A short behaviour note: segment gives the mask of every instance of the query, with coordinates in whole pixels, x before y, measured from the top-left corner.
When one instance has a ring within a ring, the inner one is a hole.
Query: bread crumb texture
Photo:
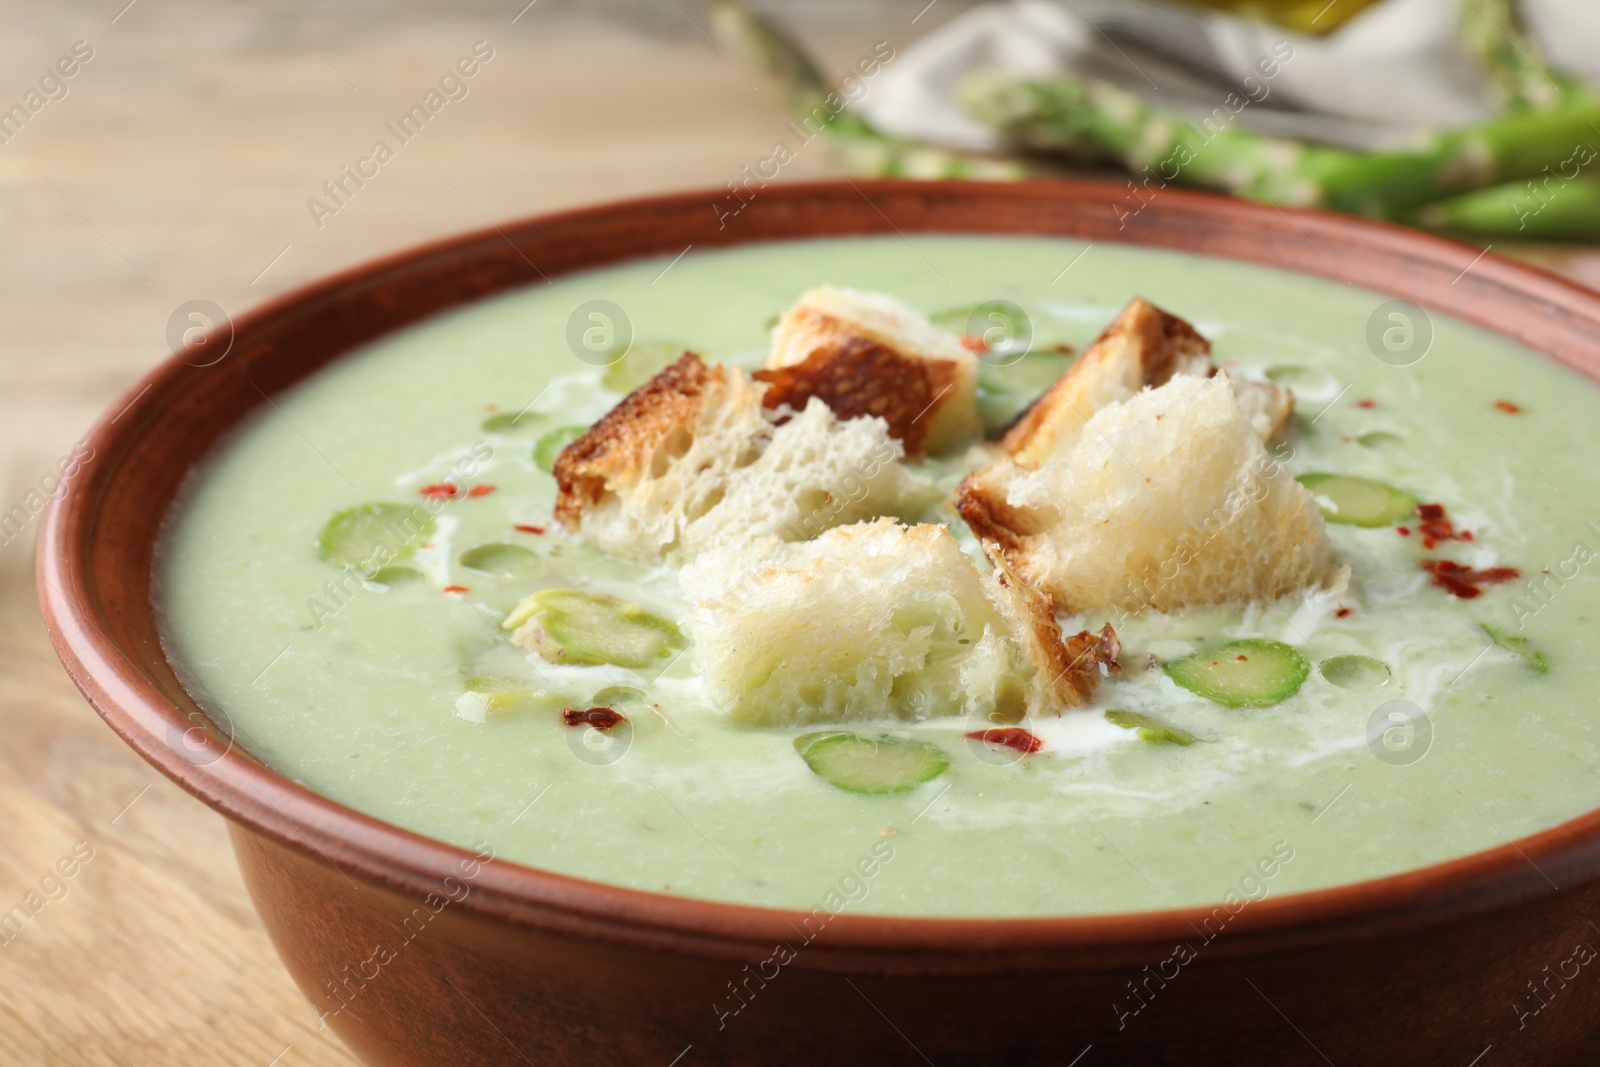
[[[1172,610],[1199,605],[1272,599],[1333,579],[1337,564],[1315,499],[1268,452],[1225,375],[1204,378],[1179,373],[1160,386],[1101,408],[1073,435],[1061,437],[1034,468],[1008,457],[968,477],[957,493],[957,507],[979,536],[989,540],[1023,579],[1047,593],[1059,609],[1070,612]]]
[[[622,400],[589,431],[562,451],[553,468],[559,491],[554,515],[562,524],[602,550],[642,562],[682,562],[715,545],[744,545],[768,536],[784,541],[806,540],[829,528],[883,515],[910,515],[929,505],[936,492],[931,482],[900,464],[904,451],[880,417],[840,419],[821,400],[808,401],[798,413],[780,415],[761,406],[762,387],[737,367],[705,365],[698,356],[688,353]]]
[[[1026,587],[1005,564],[983,573],[941,524],[903,526],[888,518],[829,530],[813,541],[792,544],[772,540],[744,549],[732,547],[706,553],[683,570],[680,580],[690,608],[687,621],[708,702],[740,724],[774,727],[887,719],[909,721],[964,714],[984,723],[1018,721],[1029,715],[1057,714],[1087,701],[1101,678],[1117,666],[1118,645],[1112,628],[1064,639],[1045,597]]]
[[[1130,398],[1145,388],[1161,386],[1179,375],[1208,377],[1216,373],[1210,343],[1189,322],[1137,297],[1062,374],[1003,436],[1000,447],[1020,466],[1036,468],[1075,438],[1097,411]],[[1239,381],[1232,383],[1254,429],[1264,441],[1284,430],[1294,408],[1293,392],[1271,383]]]

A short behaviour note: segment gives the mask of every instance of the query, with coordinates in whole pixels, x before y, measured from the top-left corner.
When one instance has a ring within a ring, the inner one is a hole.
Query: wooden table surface
[[[601,18],[562,0],[457,3],[447,12],[351,3],[335,12],[298,0],[208,4],[186,0],[99,0],[0,12],[0,107],[9,107],[80,40],[93,56],[0,152],[0,513],[22,499],[104,406],[167,352],[167,319],[182,302],[204,298],[234,312],[339,268],[452,231],[584,202],[675,188],[718,186],[767,154],[783,123],[773,91],[759,91],[687,21],[704,15],[686,0],[636,11],[615,0]],[[317,1019],[277,961],[241,885],[221,820],[151,770],[112,735],[67,681],[46,641],[35,604],[31,565],[35,523],[0,551],[0,912],[31,903],[37,911],[19,930],[0,929],[0,1064],[346,1066],[355,1060]],[[495,50],[462,100],[452,102],[336,215],[317,228],[305,203],[479,40]],[[842,67],[879,39],[902,46],[960,6],[953,0],[912,26],[921,2],[813,10],[812,38]],[[1600,281],[1600,256],[1573,249],[1514,249],[1582,279]],[[803,151],[784,177],[828,176],[836,166],[820,146]]]

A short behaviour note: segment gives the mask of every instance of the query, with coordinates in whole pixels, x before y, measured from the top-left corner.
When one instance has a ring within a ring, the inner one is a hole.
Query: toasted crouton
[[[1295,401],[1293,391],[1269,382],[1260,382],[1235,379],[1230,377],[1237,400],[1262,441],[1270,441],[1284,431],[1294,411]]]
[[[977,361],[956,336],[934,326],[923,314],[886,295],[823,287],[806,292],[784,315],[774,330],[768,365],[753,376],[770,385],[763,402],[769,407],[788,405],[798,410],[812,397],[818,397],[843,420],[866,415],[882,417],[910,456],[945,452],[971,441],[981,429],[976,406]]]
[[[1136,297],[1091,345],[1061,375],[1002,438],[1001,447],[1018,465],[1033,469],[1067,446],[1096,412],[1111,403],[1126,400],[1144,388],[1163,385],[1175,375],[1208,376],[1215,373],[1209,342],[1188,322]],[[1269,439],[1281,430],[1293,409],[1293,395],[1286,389],[1266,383],[1235,383],[1235,387],[1262,439]]]
[[[563,525],[608,552],[646,562],[689,559],[705,548],[724,543],[742,544],[763,535],[801,541],[831,527],[885,514],[912,514],[928,503],[934,489],[929,481],[907,471],[899,461],[904,452],[880,418],[840,420],[818,400],[779,426],[761,404],[761,387],[738,368],[706,365],[695,355],[688,353],[621,401],[586,434],[562,450],[553,467],[559,490],[554,514]]]
[[[1111,629],[1064,640],[1046,601],[1003,567],[983,575],[941,524],[905,526],[885,519],[832,529],[813,541],[796,544],[765,543],[754,550],[723,549],[703,555],[679,576],[690,607],[688,619],[704,691],[711,702],[741,724],[779,726],[970,715],[981,721],[1016,721],[1027,715],[1055,714],[1086,702],[1103,674],[1117,666],[1118,645]]]
[[[1048,597],[1023,581],[1006,560],[998,545],[985,541],[983,549],[995,568],[983,576],[987,595],[999,614],[1005,619],[1007,632],[1023,650],[1025,661],[1040,668],[1029,677],[1028,708],[1057,711],[1088,703],[1101,677],[1099,666],[1103,664],[1110,670],[1118,669],[1121,646],[1110,622],[1099,633],[1084,631],[1064,638]]]
[[[1310,492],[1269,456],[1224,374],[1207,379],[1180,373],[1161,386],[1100,408],[1074,437],[1032,470],[1008,458],[969,476],[958,491],[957,506],[964,518],[1024,579],[1047,593],[1059,609],[1074,612],[1170,610],[1197,605],[1272,599],[1334,578],[1337,567],[1322,517]]]

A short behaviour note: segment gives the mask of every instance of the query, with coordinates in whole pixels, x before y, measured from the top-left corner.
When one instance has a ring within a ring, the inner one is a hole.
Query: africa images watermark
[[[1519,995],[1510,1005],[1517,1018],[1519,1030],[1525,1029],[1530,1019],[1539,1015],[1570,983],[1578,978],[1583,967],[1596,959],[1597,953],[1589,943],[1580,941],[1575,944],[1570,954],[1553,966],[1547,965],[1541,970],[1542,980],[1530,979],[1526,982],[1527,996]]]
[[[801,936],[797,946],[792,942],[782,942],[774,946],[771,954],[754,965],[745,964],[737,981],[731,979],[726,983],[730,996],[713,1003],[711,1007],[721,1030],[753,1001],[758,993],[781,975],[783,968],[798,958],[800,952],[821,934],[833,917],[866,898],[870,892],[870,883],[894,857],[894,848],[886,837],[880,840],[845,873],[795,930]]]
[[[1527,595],[1527,600],[1518,599],[1511,602],[1511,608],[1518,630],[1525,628],[1527,621],[1548,606],[1567,583],[1576,579],[1583,568],[1595,559],[1598,553],[1589,541],[1579,538],[1567,556],[1552,564],[1539,569],[1539,577],[1524,580],[1521,591]],[[1590,519],[1582,527],[1583,531],[1600,543],[1600,519]]]
[[[476,847],[474,856],[457,860],[457,869],[461,877],[446,875],[441,882],[442,893],[430,893],[396,924],[392,922],[388,925],[395,938],[377,941],[368,956],[342,968],[338,977],[324,982],[324,988],[329,998],[337,1003],[337,1007],[319,1013],[319,1029],[325,1027],[329,1018],[335,1017],[350,1007],[367,987],[384,973],[384,969],[401,958],[401,953],[425,931],[433,920],[451,904],[459,904],[470,895],[472,881],[495,856],[492,846],[483,844]]]
[[[478,41],[471,47],[470,54],[461,56],[423,95],[421,101],[413,104],[394,121],[384,123],[384,127],[395,140],[394,147],[385,139],[375,140],[367,154],[358,158],[353,165],[344,163],[336,177],[322,183],[323,199],[313,195],[306,202],[313,224],[320,230],[324,228],[326,218],[337,214],[350,204],[367,182],[377,177],[381,167],[396,158],[398,148],[410,143],[450,102],[465,100],[470,92],[469,82],[494,58],[495,51],[487,41]]]
[[[66,99],[70,90],[69,82],[95,57],[95,50],[88,42],[81,40],[73,44],[68,54],[62,55],[38,79],[36,86],[28,89],[20,101],[0,113],[0,145],[8,145],[49,103]]]
[[[39,880],[36,888],[30,888],[18,902],[0,916],[0,945],[8,945],[19,936],[29,923],[50,904],[59,902],[67,896],[70,890],[70,880],[95,857],[95,850],[89,842],[81,839],[53,864]]]
[[[1189,165],[1251,105],[1264,102],[1271,93],[1270,83],[1295,56],[1294,46],[1285,40],[1273,44],[1270,56],[1261,56],[1256,65],[1261,77],[1250,74],[1241,79],[1240,90],[1228,93],[1221,105],[1200,120],[1197,126],[1193,121],[1189,124],[1200,139],[1199,147],[1180,141],[1159,162],[1142,166],[1141,174],[1127,180],[1128,193],[1123,200],[1138,203],[1130,211],[1116,206],[1120,230],[1147,207],[1157,192],[1178,179],[1184,167]]]
[[[1198,944],[1186,940],[1178,942],[1170,955],[1154,965],[1146,965],[1140,973],[1126,983],[1129,998],[1116,1000],[1111,1005],[1117,1020],[1119,1031],[1125,1028],[1129,1019],[1136,1016],[1152,1003],[1165,987],[1180,976],[1184,967],[1198,958],[1199,952],[1222,934],[1233,920],[1251,904],[1266,899],[1270,894],[1270,882],[1295,856],[1295,849],[1285,841],[1280,840],[1272,846],[1269,855],[1261,857],[1226,895],[1222,903],[1213,908],[1196,929]]]
[[[839,91],[830,92],[798,122],[790,120],[785,124],[798,142],[794,148],[785,140],[776,141],[767,156],[755,164],[753,174],[750,163],[741,168],[742,183],[737,185],[734,179],[724,182],[730,194],[712,205],[721,229],[725,227],[727,220],[739,214],[769,182],[777,178],[783,168],[797,158],[798,152],[826,130],[850,104],[858,103],[868,92],[867,82],[895,57],[895,49],[885,40],[874,44],[869,54],[861,58],[853,69],[861,75],[847,74],[841,81]]]
[[[60,457],[23,496],[21,500],[0,516],[0,548],[8,545],[20,535],[26,528],[64,488],[68,481],[95,457],[95,450],[85,441],[78,441],[69,453]]]
[[[1582,169],[1600,157],[1595,147],[1587,142],[1575,144],[1568,158],[1553,166],[1546,164],[1542,178],[1527,180],[1525,184],[1528,199],[1524,200],[1520,193],[1507,199],[1507,204],[1518,219],[1518,231],[1525,230],[1530,220],[1536,217],[1557,198],[1568,185],[1580,178]]]

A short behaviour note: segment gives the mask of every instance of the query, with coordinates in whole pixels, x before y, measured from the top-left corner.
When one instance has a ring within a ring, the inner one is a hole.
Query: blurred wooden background
[[[692,0],[499,2],[317,5],[300,0],[78,0],[45,8],[13,4],[0,13],[0,108],[10,107],[78,40],[95,51],[67,88],[0,149],[0,513],[12,508],[123,388],[167,353],[167,319],[182,302],[204,298],[235,312],[328,272],[446,233],[570,205],[667,189],[718,186],[767,153],[785,121],[773,91],[760,91],[707,41],[704,11]],[[0,1063],[94,1065],[211,1064],[246,1067],[353,1064],[281,970],[241,887],[220,819],[152,772],[106,729],[68,683],[47,645],[34,602],[31,566],[35,522],[0,553],[0,912],[38,892],[48,901],[14,937],[0,929]],[[464,100],[453,102],[335,217],[316,229],[305,203],[480,39],[495,49]],[[840,69],[880,39],[902,47],[967,6],[961,0],[830,2],[779,8]],[[1600,279],[1600,261],[1578,249],[1510,249],[1590,280]],[[820,145],[786,168],[786,178],[830,175],[835,166]],[[93,857],[66,880],[46,877],[76,846]]]

